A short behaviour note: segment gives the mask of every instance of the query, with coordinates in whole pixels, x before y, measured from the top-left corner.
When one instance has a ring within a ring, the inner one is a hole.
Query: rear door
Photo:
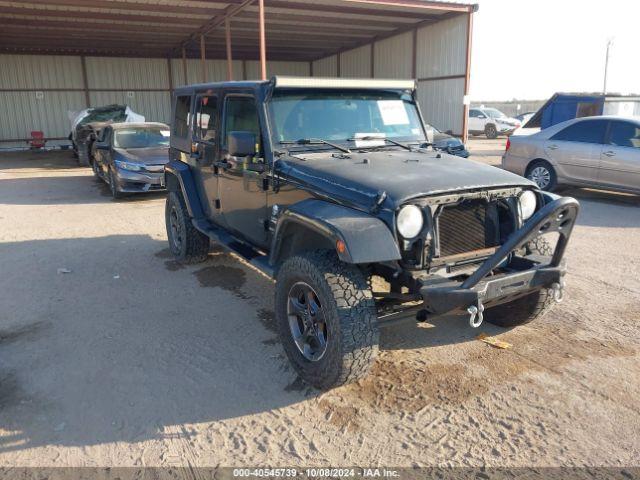
[[[597,183],[600,159],[607,127],[607,120],[581,120],[566,127],[545,142],[544,148],[547,156],[555,166],[559,177],[569,181],[591,184]]]
[[[606,144],[602,152],[599,180],[602,184],[627,190],[640,191],[640,124],[621,120],[611,120]]]

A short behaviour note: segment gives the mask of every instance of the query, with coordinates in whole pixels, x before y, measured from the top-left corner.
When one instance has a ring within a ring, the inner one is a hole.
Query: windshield
[[[372,137],[417,142],[425,141],[425,137],[416,106],[409,94],[400,92],[320,91],[288,91],[284,90],[275,92],[269,106],[274,144],[294,142],[305,139],[319,139],[345,145],[354,140],[358,147],[358,140]]]
[[[491,108],[487,108],[483,110],[489,117],[494,119],[507,117],[506,116],[506,115],[500,111],[496,109]]]
[[[169,146],[169,130],[159,127],[149,128],[151,127],[133,127],[115,130],[114,147],[123,148],[129,149],[134,148],[143,148],[165,146]]]

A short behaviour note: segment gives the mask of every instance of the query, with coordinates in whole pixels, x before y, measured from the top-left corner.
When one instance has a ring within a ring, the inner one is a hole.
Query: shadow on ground
[[[164,243],[144,235],[116,235],[98,238],[31,241],[0,244],[5,274],[0,281],[0,302],[4,306],[0,323],[0,425],[12,434],[0,437],[0,452],[50,445],[82,446],[121,441],[133,442],[164,437],[172,426],[240,417],[297,403],[317,393],[295,387],[296,377],[283,354],[275,332],[275,321],[272,309],[273,283],[215,247],[206,263],[189,267],[174,263]],[[436,322],[436,328],[416,333],[416,326],[405,326],[390,335],[383,333],[383,349],[414,348],[470,340],[469,334],[460,323],[456,329]],[[62,266],[68,273],[57,273]]]
[[[29,169],[58,170],[71,169],[76,168],[80,170],[77,158],[74,157],[71,150],[50,150],[46,151],[31,151],[9,152],[0,152],[0,172],[11,170]]]

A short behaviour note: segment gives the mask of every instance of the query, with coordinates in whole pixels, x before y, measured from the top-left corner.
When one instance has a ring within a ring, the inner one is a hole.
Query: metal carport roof
[[[260,31],[259,26],[260,12],[264,14],[266,33],[265,49],[270,60],[299,60],[310,61],[462,14],[473,12],[477,6],[468,3],[414,0],[231,0],[223,1],[167,0],[27,0],[18,2],[0,1],[0,53],[38,53],[146,57],[162,57],[183,55],[187,57],[226,58],[226,24],[229,28],[231,53],[234,59],[260,59]]]

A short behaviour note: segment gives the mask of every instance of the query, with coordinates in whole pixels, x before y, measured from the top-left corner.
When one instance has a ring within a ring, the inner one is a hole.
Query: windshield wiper
[[[403,143],[381,136],[362,136],[364,137],[353,138],[347,139],[350,141],[356,141],[361,140],[366,141],[381,140],[403,148],[410,151],[413,151],[412,147]]]
[[[340,150],[345,153],[351,153],[351,150],[347,148],[322,139],[306,138],[308,139],[301,139],[293,141],[286,140],[278,142],[283,145],[322,145],[322,144],[330,146],[336,149]]]

